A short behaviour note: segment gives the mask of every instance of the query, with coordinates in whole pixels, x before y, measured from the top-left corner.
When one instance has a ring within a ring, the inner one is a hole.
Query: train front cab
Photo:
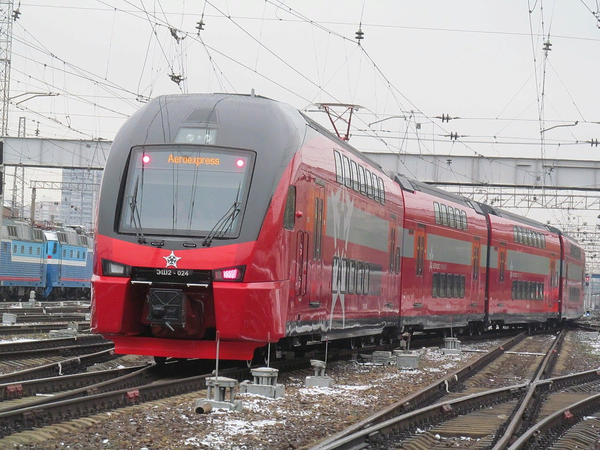
[[[92,330],[114,341],[117,352],[181,358],[215,358],[217,337],[220,341],[220,358],[251,360],[255,349],[285,337],[290,286],[286,244],[283,240],[283,214],[292,170],[291,161],[301,142],[298,127],[304,132],[305,122],[297,111],[264,98],[220,94],[159,97],[146,105],[119,132],[111,149],[102,183],[92,282]]]
[[[41,230],[32,228],[28,223],[18,220],[4,219],[2,229],[2,242],[0,252],[0,278],[1,294],[3,299],[20,300],[29,299],[30,291],[34,290],[38,295],[42,293],[46,278],[43,247],[44,247],[44,238]]]

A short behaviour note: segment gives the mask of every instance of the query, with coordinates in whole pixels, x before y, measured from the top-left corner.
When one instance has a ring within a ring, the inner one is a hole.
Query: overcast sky
[[[330,128],[326,117],[314,107],[315,102],[353,103],[362,106],[353,122],[351,143],[360,149],[421,153],[597,159],[598,147],[590,146],[591,139],[600,139],[598,81],[600,77],[600,35],[597,0],[561,1],[506,0],[501,2],[466,1],[334,0],[292,0],[131,1],[115,0],[24,0],[14,5],[21,13],[13,28],[9,134],[16,137],[19,117],[27,117],[27,136],[111,140],[126,118],[150,97],[181,92],[208,92],[255,93],[294,105]],[[354,34],[361,27],[364,37],[359,46]],[[546,141],[542,144],[540,130],[558,126],[543,133]],[[205,28],[198,34],[197,23],[202,19]],[[442,122],[441,115],[459,118]],[[456,133],[460,138],[453,142],[449,133]],[[34,97],[32,93],[52,94]]]

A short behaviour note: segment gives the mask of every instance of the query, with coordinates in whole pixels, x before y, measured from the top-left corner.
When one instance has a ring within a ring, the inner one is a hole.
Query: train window
[[[454,275],[452,274],[447,274],[446,277],[446,287],[447,297],[451,298],[454,297]]]
[[[70,258],[73,258],[74,254],[74,251],[72,250],[70,250]]]
[[[356,289],[356,261],[354,260],[350,260],[349,263],[349,274],[348,279],[349,277],[348,286],[348,293],[354,293]]]
[[[343,171],[341,157],[340,153],[334,149],[333,154],[334,152],[335,170],[336,176],[336,180],[338,183],[343,184]]]
[[[357,274],[356,289],[356,293],[358,294],[362,294],[363,292],[364,269],[364,265],[363,262],[357,262]]]
[[[373,198],[376,202],[380,202],[380,193],[378,185],[377,176],[374,174],[372,174],[373,197]]]
[[[347,292],[348,274],[348,261],[345,257],[344,259],[343,257],[340,272],[341,276],[340,283],[340,291],[341,293],[345,293]]]
[[[527,244],[527,238],[526,229],[519,227],[520,236],[520,240],[519,243],[523,244]]]
[[[375,201],[379,201],[379,195],[377,181],[377,176],[373,173],[371,173],[372,181],[371,186],[372,184],[373,193],[373,197]]]
[[[358,172],[358,167],[356,163],[356,162],[351,160],[350,162],[351,166],[352,184],[352,189],[356,191],[360,191],[360,186]]]
[[[380,196],[380,203],[385,204],[385,187],[383,179],[379,177],[378,180],[379,180]]]
[[[340,276],[339,265],[339,259],[337,256],[333,258],[332,267],[332,290],[333,294],[338,292]]]
[[[439,293],[440,275],[439,273],[434,273],[432,277],[432,297],[435,298],[439,297]]]
[[[348,187],[352,187],[352,182],[351,178],[350,167],[349,158],[342,154],[343,171],[344,185]]]
[[[363,292],[364,296],[369,294],[370,282],[370,265],[366,262],[364,268],[365,273],[364,278]]]
[[[516,299],[517,297],[517,283],[518,282],[514,281],[512,283],[512,293],[511,297],[512,299]]]
[[[367,169],[365,169],[366,185],[366,193],[369,198],[373,198],[373,187],[372,183],[371,172]]]
[[[365,171],[364,167],[360,166],[358,166],[359,174],[359,178],[360,192],[365,195],[367,194],[367,189]]]
[[[30,245],[29,250],[29,254],[33,254],[33,249]]]
[[[13,253],[15,253],[16,255],[17,251],[17,245],[14,245],[13,249]]]
[[[378,192],[376,182],[376,176],[372,173],[370,173],[370,177],[371,177],[369,185],[370,186],[371,196],[374,200],[378,201]]]
[[[441,211],[442,225],[448,226],[448,213],[447,206],[443,204],[441,204],[440,207]]]
[[[283,224],[284,228],[289,230],[293,230],[295,225],[296,194],[296,190],[295,186],[289,186],[287,196],[285,208],[284,213],[284,219]]]
[[[443,298],[447,297],[447,290],[446,292],[447,286],[447,274],[443,273],[440,274],[439,292],[439,296]]]
[[[25,252],[24,245],[22,245],[20,249],[21,254],[24,254]]]
[[[465,286],[466,278],[463,274],[460,278],[460,298],[465,298]]]
[[[17,238],[17,230],[16,226],[12,225],[8,225],[7,228],[8,234],[10,238]]]
[[[456,228],[456,219],[455,210],[453,207],[449,206],[448,207],[448,217],[449,215],[448,225],[453,228]]]
[[[462,228],[463,230],[467,230],[468,226],[467,217],[466,211],[462,210],[461,211],[461,216]]]
[[[434,201],[433,207],[434,205],[434,211],[435,223],[437,224],[441,224],[441,216],[440,207],[439,203],[435,202]]]
[[[458,298],[462,298],[461,293],[461,276],[459,275],[454,275],[454,293],[453,297]]]

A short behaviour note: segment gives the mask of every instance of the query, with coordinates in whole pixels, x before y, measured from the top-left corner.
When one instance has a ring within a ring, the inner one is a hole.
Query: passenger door
[[[325,203],[324,184],[317,179],[314,192],[313,206],[314,210],[311,216],[313,221],[312,257],[310,261],[309,284],[309,305],[313,308],[319,308],[324,306],[324,300],[323,295],[325,279],[323,275],[323,258],[322,254],[323,248],[324,219]]]
[[[481,279],[480,273],[481,271],[480,257],[481,253],[481,243],[479,237],[475,237],[474,239],[472,259],[472,280],[473,298],[479,298]]]
[[[414,304],[422,304],[424,303],[423,299],[425,294],[424,287],[424,279],[426,252],[426,226],[423,224],[417,224],[415,236],[415,295]]]

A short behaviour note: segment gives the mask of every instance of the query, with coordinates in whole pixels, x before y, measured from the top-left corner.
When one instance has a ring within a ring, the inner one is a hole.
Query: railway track
[[[0,337],[5,336],[13,336],[34,335],[48,333],[53,330],[62,329],[66,329],[69,325],[74,324],[80,332],[88,332],[90,326],[89,321],[85,320],[86,321],[69,321],[71,322],[62,321],[50,323],[38,323],[32,324],[28,323],[24,324],[4,325],[0,324]]]
[[[114,345],[98,336],[85,335],[80,337],[67,339],[32,341],[4,344],[0,345],[0,383],[31,379],[43,376],[50,376],[56,374],[65,374],[85,370],[87,366],[114,358]],[[42,348],[36,349],[34,345],[38,345]]]
[[[414,426],[428,432],[434,426],[444,426],[470,412],[471,416],[462,425],[465,430],[473,432],[479,424],[504,415],[504,423],[511,413],[509,409],[499,414],[497,410],[487,416],[475,420],[473,414],[484,414],[487,410],[481,409],[482,400],[490,407],[505,407],[505,403],[516,405],[525,395],[529,382],[539,371],[537,362],[541,359],[553,341],[552,337],[520,335],[505,342],[493,351],[466,367],[448,376],[428,388],[389,408],[387,417],[381,415],[380,419],[370,418],[355,427],[357,432],[368,428],[368,445],[372,445],[389,432],[374,429],[382,421],[391,420],[398,415],[418,415],[419,408],[429,405],[431,417],[417,417]],[[10,382],[0,385],[4,389],[12,385],[21,384],[22,395],[14,387],[9,390],[10,395],[0,406],[0,436],[4,437],[19,432],[136,404],[204,389],[205,385],[204,379],[211,374],[212,366],[202,376],[196,367],[192,375],[186,376],[180,365],[166,365],[176,369],[166,374],[156,372],[157,368],[140,367],[141,374],[109,372],[99,381],[90,375],[83,384],[66,386],[68,381],[64,375],[56,380],[59,386],[61,377],[66,387],[43,390],[44,382],[39,375],[29,384],[18,377]],[[310,374],[310,359],[286,361],[278,367],[282,373],[293,373]],[[241,380],[248,379],[248,368],[220,370],[221,375]],[[494,373],[497,394],[486,388],[485,381],[491,378],[490,373]],[[368,447],[364,441],[358,447],[352,446],[332,448],[389,448],[389,442],[376,446]],[[362,353],[382,348],[371,347],[354,351]],[[47,379],[56,378],[56,369],[54,374],[44,375]],[[351,354],[346,352],[338,356],[345,359]],[[502,369],[513,366],[512,374]],[[471,400],[464,400],[469,389]],[[434,448],[431,444],[420,448]],[[322,442],[317,448],[321,448],[327,442]],[[39,398],[40,394],[52,396]],[[446,421],[438,419],[441,414]],[[35,404],[27,404],[33,399]],[[331,360],[335,359],[332,351]],[[496,367],[492,366],[494,358]],[[393,406],[398,407],[394,413]]]
[[[549,442],[563,432],[567,424],[572,425],[585,414],[591,415],[600,382],[600,370],[547,379],[559,355],[564,331],[551,343],[546,339],[521,335],[504,343],[469,366],[410,396],[318,444],[312,449],[373,449],[396,448],[408,449],[463,448],[489,448],[500,450],[520,442],[516,448],[549,448]],[[546,414],[548,437],[542,437],[542,426],[535,423]],[[585,402],[585,406],[574,407],[576,401]],[[529,446],[532,438],[538,446]],[[586,433],[579,431],[578,440]],[[562,415],[554,412],[558,409],[563,411]]]
[[[157,366],[139,367],[126,369],[121,373],[115,369],[92,375],[85,373],[69,376],[56,376],[57,364],[49,364],[47,368],[42,368],[34,374],[21,372],[0,377],[0,396],[4,396],[5,402],[0,404],[0,439],[14,433],[132,405],[201,390],[206,388],[205,378],[213,375],[212,368],[203,367],[206,372],[202,375],[186,375],[187,372],[197,374],[200,368],[192,362],[181,364],[167,364],[161,367]],[[310,357],[300,359],[279,361],[271,365],[281,371],[292,372],[297,371],[310,373]],[[220,368],[219,375],[237,379],[241,381],[250,378],[250,370],[246,367]],[[330,360],[349,357],[350,355],[383,348],[379,345],[352,351],[332,352]],[[48,397],[29,399],[27,397],[49,394],[53,394]],[[76,358],[74,362],[79,362],[82,358]],[[25,382],[23,376],[30,380]],[[97,354],[90,357],[97,357],[101,354]]]
[[[0,372],[3,364],[10,363],[15,364],[22,360],[38,357],[58,356],[62,357],[90,353],[114,347],[113,343],[104,339],[102,336],[88,334],[71,337],[27,341],[0,343]]]

